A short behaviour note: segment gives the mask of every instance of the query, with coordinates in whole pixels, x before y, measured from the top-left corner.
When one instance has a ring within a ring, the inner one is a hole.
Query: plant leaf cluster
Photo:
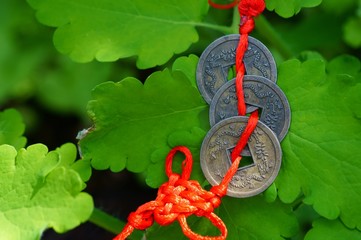
[[[3,239],[15,240],[20,239],[40,239],[42,232],[48,228],[54,228],[55,231],[61,233],[73,228],[88,219],[93,209],[93,202],[92,198],[89,194],[82,192],[84,184],[78,173],[67,166],[73,159],[69,159],[61,150],[49,152],[46,146],[41,144],[32,145],[24,149],[17,150],[13,147],[6,144],[0,146],[1,167],[0,172],[0,223],[1,227],[0,232],[0,237]]]
[[[134,172],[144,172],[149,164],[151,154],[156,150],[167,147],[167,139],[168,135],[179,130],[188,129],[198,126],[204,129],[210,125],[204,117],[208,111],[208,106],[183,72],[165,70],[160,72],[155,72],[145,81],[144,85],[138,80],[134,78],[126,78],[117,83],[109,82],[98,85],[93,92],[93,100],[89,102],[88,109],[94,121],[95,125],[80,143],[82,150],[83,157],[92,161],[92,165],[97,169],[104,169],[109,168],[113,171],[119,171],[125,168]],[[117,149],[122,149],[121,153]]]
[[[77,148],[73,143],[64,144],[50,152],[44,144],[26,145],[25,126],[21,114],[27,111],[10,109],[0,112],[0,239],[25,240],[40,239],[45,229],[52,228],[59,232],[65,232],[90,219],[93,211],[93,198],[84,191],[86,182],[91,178],[92,168],[99,170],[109,169],[116,173],[125,169],[142,175],[147,186],[155,188],[167,181],[164,168],[165,157],[171,148],[178,145],[185,145],[191,149],[194,159],[192,178],[209,188],[200,168],[199,153],[202,140],[210,127],[208,121],[208,107],[198,91],[195,79],[198,56],[217,36],[237,32],[239,20],[235,13],[208,8],[207,0],[166,1],[162,0],[90,1],[27,0],[32,9],[19,0],[5,0],[5,7],[0,7],[0,103],[23,102],[33,98],[39,103],[54,112],[73,113],[84,119],[86,110],[94,124],[80,135],[81,160],[77,160]],[[361,1],[357,0],[287,0],[266,0],[267,11],[257,23],[255,35],[270,48],[278,63],[278,83],[288,98],[292,111],[292,120],[289,133],[282,143],[283,161],[280,173],[273,185],[261,195],[247,199],[234,199],[226,197],[216,212],[225,222],[229,231],[229,239],[330,239],[361,239],[361,209],[359,205],[361,157],[361,64],[357,56],[361,46]],[[176,223],[166,227],[155,225],[144,233],[147,239],[169,239],[169,235],[184,240],[180,226]],[[205,218],[189,217],[189,226],[202,235],[218,235],[217,231]],[[38,22],[56,28],[53,38],[54,46],[66,56],[57,55],[51,43],[51,32],[34,19],[35,12]],[[173,170],[180,173],[182,156],[176,155]],[[107,230],[119,227],[105,226]]]
[[[292,109],[292,124],[289,134],[282,144],[284,159],[283,165],[277,180],[277,185],[280,199],[285,202],[293,202],[302,194],[304,203],[313,205],[314,209],[325,218],[332,219],[339,217],[347,227],[360,229],[361,220],[358,206],[360,191],[358,187],[360,172],[359,166],[361,137],[357,134],[361,131],[360,117],[361,101],[361,67],[359,59],[349,56],[340,56],[326,64],[324,60],[315,58],[301,62],[297,60],[290,60],[283,63],[279,68],[279,84],[287,95]]]
[[[206,1],[195,1],[191,0],[177,1],[158,0],[150,2],[141,0],[113,1],[100,1],[96,3],[79,0],[68,2],[58,1],[28,0],[29,4],[37,10],[37,17],[39,21],[49,26],[58,27],[54,37],[54,42],[59,51],[68,55],[73,59],[79,62],[89,62],[95,58],[100,61],[114,61],[120,58],[138,56],[137,63],[138,68],[147,68],[162,64],[168,61],[174,53],[184,52],[190,45],[198,40],[198,35],[194,27],[199,23],[209,8]]]

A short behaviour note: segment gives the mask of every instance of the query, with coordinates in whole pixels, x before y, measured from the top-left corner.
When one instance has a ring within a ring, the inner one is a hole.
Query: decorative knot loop
[[[155,200],[144,204],[138,208],[135,212],[131,213],[128,218],[128,224],[121,234],[117,236],[114,240],[119,240],[124,239],[135,229],[143,230],[149,227],[153,224],[153,218],[159,225],[166,225],[170,224],[176,220],[178,220],[185,235],[192,239],[217,240],[224,240],[227,235],[227,230],[225,225],[221,219],[213,212],[221,203],[221,197],[225,195],[227,187],[225,187],[225,190],[213,192],[204,190],[198,182],[193,180],[188,180],[192,169],[192,156],[190,151],[185,147],[180,146],[172,149],[166,159],[166,173],[169,178],[169,181],[161,185]],[[187,224],[186,217],[194,214],[199,217],[207,217],[220,231],[222,236],[214,237],[206,237],[198,235],[191,230]],[[180,175],[172,172],[172,161],[174,156],[178,151],[182,152],[186,157],[182,164],[182,174]]]
[[[220,185],[216,185],[212,187],[210,191],[217,195],[217,196],[221,198],[222,197],[226,195],[227,191],[227,185],[223,185],[224,184]]]
[[[242,0],[239,2],[238,9],[241,16],[246,16],[255,17],[262,13],[264,11],[265,7],[265,1],[263,0]]]
[[[130,224],[131,225],[135,228],[140,230],[144,230],[151,226],[153,223],[153,217],[148,211],[148,215],[147,213],[139,213],[133,212],[129,214],[128,219],[127,219]]]
[[[226,4],[219,4],[212,1],[214,0],[208,0],[209,5],[215,8],[220,9],[227,9],[232,8],[238,4],[238,9],[241,16],[244,16],[255,17],[262,13],[264,10],[266,6],[265,5],[265,1],[263,0],[234,0],[230,3]]]

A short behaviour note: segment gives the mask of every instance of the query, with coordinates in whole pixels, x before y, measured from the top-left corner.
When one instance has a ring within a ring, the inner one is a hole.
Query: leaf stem
[[[199,27],[203,27],[207,28],[221,32],[225,34],[229,34],[233,32],[232,31],[231,27],[225,26],[223,26],[215,24],[204,22],[198,22],[194,24],[196,25],[195,26]]]
[[[115,234],[119,234],[122,230],[124,228],[125,224],[124,222],[97,208],[94,208],[94,209],[91,216],[90,217],[89,221],[94,224],[110,232]],[[142,239],[143,235],[143,232],[136,229],[128,239]]]
[[[89,220],[89,221],[98,226],[106,230],[115,234],[117,234],[122,230],[125,225],[126,224],[122,221],[95,207]]]
[[[268,40],[277,50],[285,60],[293,57],[294,55],[290,47],[275,30],[272,26],[262,14],[255,19],[256,23],[256,26],[260,35],[261,36]]]
[[[224,34],[229,34],[238,33],[239,24],[240,20],[240,17],[238,13],[238,8],[234,8],[233,11],[232,23],[231,26],[224,26],[211,23],[203,22],[199,22],[195,24],[195,25],[199,27],[203,27],[218,31],[223,33]]]
[[[267,20],[263,15],[261,15],[255,18],[256,24],[257,29],[260,36],[268,40],[280,54],[284,59],[288,59],[293,57],[294,55],[289,45],[282,38]],[[227,34],[238,33],[239,29],[240,17],[238,12],[238,8],[234,8],[233,11],[232,23],[231,26],[223,26],[215,24],[210,23],[202,22],[195,23],[195,26],[208,28],[211,29],[222,32],[223,34]]]
[[[235,33],[239,33],[240,17],[238,10],[238,8],[236,7],[234,8],[233,9],[233,14],[232,21],[232,25],[230,26],[232,33],[237,34]]]

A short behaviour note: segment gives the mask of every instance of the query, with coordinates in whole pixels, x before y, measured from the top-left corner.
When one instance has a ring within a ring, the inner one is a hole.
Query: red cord
[[[179,223],[185,236],[192,240],[225,240],[227,236],[227,228],[221,219],[213,212],[221,203],[221,198],[226,194],[228,186],[239,166],[241,159],[240,153],[246,145],[258,122],[258,110],[251,114],[246,127],[232,153],[232,164],[225,176],[220,184],[212,187],[210,191],[203,190],[197,181],[188,180],[191,174],[193,161],[191,153],[188,148],[181,146],[173,148],[166,157],[165,169],[169,180],[160,186],[156,199],[140,206],[136,211],[131,213],[128,218],[128,222],[121,233],[112,240],[123,240],[132,233],[134,229],[144,230],[148,228],[152,225],[154,220],[161,225],[167,225],[177,220]],[[236,89],[238,101],[238,109],[239,115],[245,116],[246,112],[246,106],[243,91],[243,80],[245,73],[245,67],[243,62],[243,58],[248,46],[248,35],[254,28],[254,17],[258,15],[264,10],[265,6],[264,0],[240,0],[238,8],[241,18],[240,31],[240,40],[237,48],[236,57]],[[220,236],[203,236],[193,232],[188,225],[186,218],[193,214],[199,217],[205,217],[209,219],[214,226],[218,228],[220,232]],[[181,175],[172,172],[172,163],[174,156],[178,151],[182,152],[185,156],[182,166],[182,171]],[[212,0],[208,0],[209,4],[216,8],[225,9],[233,7],[238,3],[238,0],[234,0],[233,3],[223,5],[212,2]]]
[[[123,230],[114,240],[122,240],[129,236],[135,228],[143,230],[151,226],[154,220],[161,225],[167,225],[178,219],[184,234],[191,239],[204,240],[224,240],[227,235],[227,230],[225,225],[221,219],[212,211],[219,206],[221,202],[220,198],[224,196],[225,192],[220,196],[213,192],[204,190],[197,181],[188,180],[192,170],[192,156],[189,149],[179,145],[171,150],[166,159],[166,173],[169,178],[169,181],[161,185],[156,199],[142,205],[134,212],[129,215],[128,219],[128,223]],[[193,232],[189,227],[186,220],[187,216],[192,215],[203,216],[209,219],[221,232],[221,236],[215,237],[202,236]],[[185,159],[182,164],[182,174],[172,173],[172,162],[174,155],[179,151],[185,155]]]
[[[254,28],[255,23],[253,18],[259,15],[265,8],[265,4],[264,0],[242,0],[238,6],[239,13],[241,17],[241,21],[239,29],[240,37],[239,43],[237,47],[236,58],[236,72],[237,72],[235,84],[236,86],[236,93],[238,101],[238,114],[242,116],[246,115],[246,105],[244,97],[243,86],[243,81],[245,73],[245,66],[243,61],[244,55],[248,48],[248,35]],[[232,161],[235,161],[240,154],[247,143],[248,139],[243,139],[242,136],[233,151],[231,157]],[[258,111],[256,111],[251,114],[245,132],[253,132],[257,124],[258,120]]]
[[[239,0],[235,0],[231,3],[227,4],[219,4],[215,3],[211,0],[208,0],[208,4],[214,8],[221,9],[228,9],[232,8],[238,4]]]

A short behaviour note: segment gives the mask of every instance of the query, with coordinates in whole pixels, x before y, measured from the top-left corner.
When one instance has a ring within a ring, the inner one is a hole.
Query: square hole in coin
[[[248,145],[246,145],[246,146],[241,153],[242,158],[240,162],[239,169],[240,170],[242,170],[251,167],[255,166],[255,164],[251,155]],[[236,147],[232,147],[225,150],[227,151],[227,155],[229,163],[232,164],[231,158],[231,154],[233,150]]]

